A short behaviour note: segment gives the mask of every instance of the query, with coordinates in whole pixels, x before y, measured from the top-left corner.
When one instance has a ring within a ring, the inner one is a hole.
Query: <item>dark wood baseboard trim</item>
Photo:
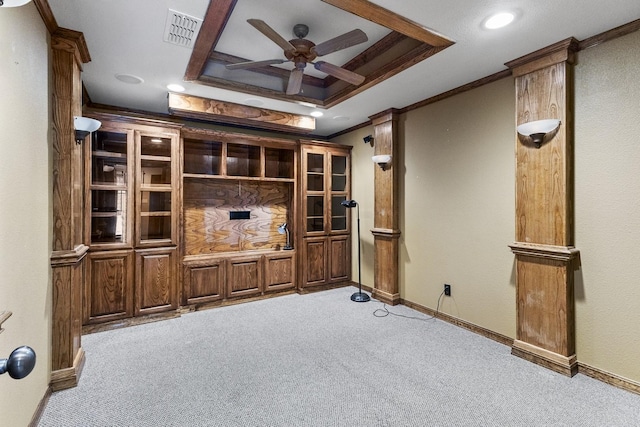
[[[575,354],[568,356],[561,355],[519,340],[514,340],[511,353],[515,356],[519,357],[543,367],[567,376],[572,377],[578,372],[578,362]]]
[[[49,386],[53,392],[75,387],[77,386],[85,363],[85,352],[81,347],[77,353],[72,367],[56,370],[51,372],[51,377]]]
[[[415,310],[444,321],[463,328],[480,335],[505,345],[512,346],[514,341],[513,339],[509,337],[455,317],[442,313],[421,305],[401,298],[400,303]]]
[[[613,386],[635,394],[640,394],[640,383],[605,371],[580,362],[578,362],[578,373],[585,375]]]
[[[297,291],[297,293],[302,295],[322,291],[350,286],[356,286],[358,285],[346,280],[345,282],[335,283],[336,284],[323,285],[307,287],[300,287]],[[363,288],[364,290],[364,285]]]
[[[296,293],[296,291],[290,289],[274,292],[266,293],[262,295],[251,297],[243,297],[216,301],[205,303],[189,305],[181,307],[179,312],[184,313],[206,310],[216,308],[240,304],[282,296]]]
[[[28,427],[37,427],[48,403],[50,397],[52,393],[51,387],[47,387],[47,388],[34,413]]]

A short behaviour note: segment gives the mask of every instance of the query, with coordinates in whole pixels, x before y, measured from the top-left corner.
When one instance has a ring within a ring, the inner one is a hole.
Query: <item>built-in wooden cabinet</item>
[[[333,284],[349,280],[351,268],[349,238],[350,231],[349,210],[340,203],[350,198],[350,147],[327,143],[307,142],[301,144],[301,218],[300,223],[304,227],[300,242],[302,251],[300,287],[309,287]]]
[[[85,150],[85,165],[89,206],[85,213],[86,227],[85,239],[89,245],[88,264],[83,296],[83,324],[99,323],[178,308],[177,262],[180,173],[179,164],[179,130],[175,128],[99,116],[102,127],[92,134]]]
[[[286,223],[292,240],[296,234],[296,178],[298,151],[296,141],[198,129],[184,129],[182,147],[183,166],[182,197],[183,286],[182,305],[211,303],[227,299],[259,296],[265,293],[296,289],[295,273],[296,250],[286,250],[287,237],[278,230]]]
[[[162,123],[96,113],[95,117],[102,121],[102,127],[92,134],[85,148],[86,192],[89,208],[85,210],[85,238],[90,246],[83,299],[83,324],[87,325],[161,313],[184,307],[192,309],[233,299],[250,298],[308,287],[336,284],[350,280],[350,212],[341,204],[350,194],[350,148],[328,143],[292,140],[176,126]]]

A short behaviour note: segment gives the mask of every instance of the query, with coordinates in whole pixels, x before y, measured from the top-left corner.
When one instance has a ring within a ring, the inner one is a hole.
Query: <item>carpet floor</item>
[[[355,289],[350,287],[302,295],[295,294],[186,314],[178,318],[83,336],[86,363],[78,387],[53,393],[38,425],[42,427],[61,426],[347,426],[351,427],[418,426],[640,426],[640,396],[621,390],[580,374],[570,379],[511,355],[509,347],[450,324],[430,318],[405,306],[389,307],[392,312],[413,318],[395,316],[377,317],[372,313],[383,305],[379,302],[355,303],[348,298]]]

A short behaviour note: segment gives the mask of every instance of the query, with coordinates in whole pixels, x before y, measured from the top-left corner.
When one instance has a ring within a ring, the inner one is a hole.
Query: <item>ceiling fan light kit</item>
[[[294,68],[290,74],[286,90],[286,95],[295,95],[301,92],[304,73],[307,64],[312,64],[317,70],[354,85],[361,85],[366,78],[359,74],[341,67],[322,61],[313,62],[316,58],[366,42],[368,38],[362,30],[356,29],[321,43],[317,45],[311,41],[306,39],[309,29],[307,25],[297,23],[292,30],[296,38],[288,41],[281,36],[267,24],[263,21],[258,19],[249,19],[247,22],[283,49],[285,59],[274,59],[258,61],[249,61],[225,65],[228,70],[248,69],[280,64],[287,62],[293,62]]]

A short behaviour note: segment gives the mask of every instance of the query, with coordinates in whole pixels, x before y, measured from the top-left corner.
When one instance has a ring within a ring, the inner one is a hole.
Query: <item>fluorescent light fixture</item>
[[[182,85],[178,84],[169,84],[166,86],[168,90],[175,92],[184,92],[185,90],[185,89]]]
[[[496,14],[495,14],[488,18],[484,23],[484,27],[488,29],[498,29],[506,26],[513,22],[515,15],[509,12],[501,12]]]

